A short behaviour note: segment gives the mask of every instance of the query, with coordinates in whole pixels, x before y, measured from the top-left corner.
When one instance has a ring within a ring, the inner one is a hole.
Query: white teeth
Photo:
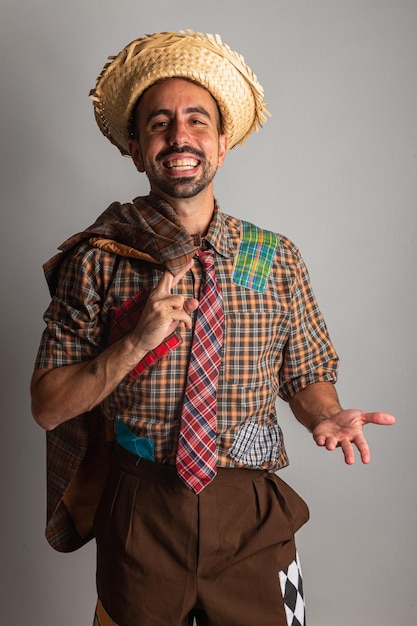
[[[198,163],[199,162],[193,159],[177,159],[175,160],[171,160],[166,163],[166,166],[171,169],[179,169],[183,170],[188,169],[192,169],[197,166]]]

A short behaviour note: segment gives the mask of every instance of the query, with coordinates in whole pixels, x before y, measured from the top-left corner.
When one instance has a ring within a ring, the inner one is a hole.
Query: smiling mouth
[[[193,169],[199,165],[199,160],[190,158],[184,159],[170,159],[165,161],[164,166],[168,169],[172,171],[182,171],[189,170]]]

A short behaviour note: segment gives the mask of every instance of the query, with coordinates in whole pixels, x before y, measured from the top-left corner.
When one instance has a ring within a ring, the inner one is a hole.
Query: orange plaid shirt
[[[264,293],[236,284],[232,279],[235,260],[241,237],[242,221],[222,213],[217,207],[204,243],[214,248],[216,274],[224,300],[225,321],[223,354],[217,393],[217,446],[219,467],[257,467],[275,471],[288,463],[281,430],[278,424],[276,410],[277,397],[287,400],[308,384],[321,381],[336,382],[338,360],[310,285],[308,273],[298,250],[286,237],[279,235]],[[36,361],[36,367],[58,367],[94,358],[108,345],[113,312],[131,298],[156,286],[162,274],[161,268],[142,260],[120,256],[94,247],[84,240],[63,262],[56,292],[44,316],[46,325]],[[102,404],[102,410],[107,417],[125,422],[136,435],[154,441],[156,461],[174,464],[192,332],[181,328],[182,343],[138,376],[126,376]],[[197,297],[202,278],[200,264],[196,264],[178,284],[176,291],[187,298]],[[130,218],[134,224],[135,213],[133,209]]]

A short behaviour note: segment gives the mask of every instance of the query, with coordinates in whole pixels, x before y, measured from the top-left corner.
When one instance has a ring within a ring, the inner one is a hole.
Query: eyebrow
[[[201,114],[209,119],[212,119],[208,111],[202,107],[196,106],[189,107],[183,111],[187,114],[197,113]],[[165,115],[169,117],[172,116],[172,110],[168,109],[158,109],[151,112],[148,117],[146,122],[149,123],[151,120],[160,115]]]

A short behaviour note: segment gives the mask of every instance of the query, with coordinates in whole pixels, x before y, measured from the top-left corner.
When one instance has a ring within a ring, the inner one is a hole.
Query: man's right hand
[[[171,293],[172,291],[193,265],[193,259],[175,276],[166,270],[157,286],[150,294],[138,323],[130,335],[130,339],[135,348],[147,353],[155,348],[160,344],[182,323],[190,329],[193,323],[189,314],[198,308],[198,300],[194,298],[186,300],[183,296]]]

